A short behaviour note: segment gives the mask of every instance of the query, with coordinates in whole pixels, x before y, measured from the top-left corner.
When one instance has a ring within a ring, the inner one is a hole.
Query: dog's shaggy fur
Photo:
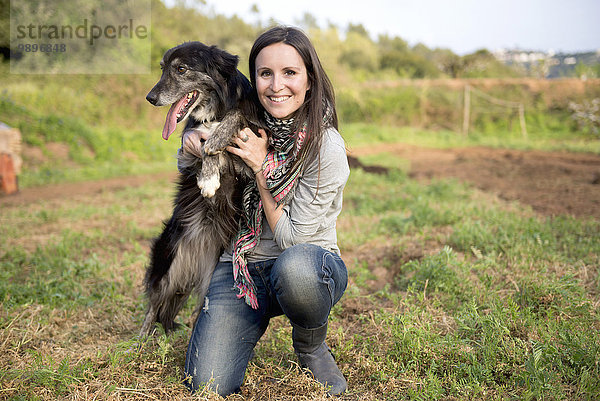
[[[142,336],[151,334],[158,321],[167,333],[175,327],[174,319],[191,293],[195,291],[199,299],[198,311],[205,297],[213,270],[224,248],[229,245],[238,228],[241,211],[241,193],[246,183],[254,176],[243,160],[223,150],[244,126],[257,127],[257,109],[250,84],[244,75],[237,70],[238,57],[212,46],[207,46],[199,42],[188,42],[167,51],[161,61],[162,77],[146,97],[155,106],[172,105],[168,112],[162,137],[167,140],[178,123],[187,118],[186,130],[196,128],[203,124],[213,129],[212,137],[203,144],[203,158],[184,152],[179,153],[178,164],[181,172],[172,217],[165,223],[163,232],[153,243],[144,282],[149,304],[140,332]]]

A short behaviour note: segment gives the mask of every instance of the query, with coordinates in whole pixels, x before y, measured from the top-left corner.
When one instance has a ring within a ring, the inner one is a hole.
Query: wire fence
[[[525,111],[524,104],[520,102],[509,101],[494,97],[486,93],[467,84],[464,89],[463,116],[463,120],[462,131],[463,135],[468,136],[471,123],[471,113],[475,110],[480,113],[488,112],[490,111],[487,105],[492,105],[504,110],[509,115],[516,111],[518,115],[521,132],[521,134],[525,140],[528,136],[525,118]],[[472,96],[485,104],[475,109],[473,105]]]

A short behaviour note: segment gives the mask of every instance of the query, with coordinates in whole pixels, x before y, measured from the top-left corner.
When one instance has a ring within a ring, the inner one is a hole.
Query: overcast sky
[[[263,23],[272,18],[283,24],[296,24],[307,11],[315,17],[322,28],[330,22],[344,29],[349,23],[362,24],[375,39],[381,33],[402,37],[412,46],[420,42],[432,48],[439,47],[449,48],[459,54],[466,54],[482,48],[493,50],[500,48],[517,48],[529,50],[550,50],[566,52],[600,50],[600,0],[364,0],[360,1],[346,0],[206,0],[207,4],[204,9],[231,16],[235,14],[248,21],[256,21],[256,15],[249,12],[254,3],[260,11],[259,17]]]

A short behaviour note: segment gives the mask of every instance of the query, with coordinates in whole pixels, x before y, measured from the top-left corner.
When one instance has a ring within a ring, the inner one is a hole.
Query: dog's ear
[[[211,57],[208,58],[211,67],[215,69],[221,76],[227,80],[237,75],[237,67],[239,59],[238,57],[220,49],[215,46],[211,46],[210,49]]]

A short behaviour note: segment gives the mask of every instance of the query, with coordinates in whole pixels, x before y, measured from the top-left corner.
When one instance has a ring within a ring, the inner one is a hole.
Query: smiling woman
[[[240,391],[248,363],[256,344],[266,330],[271,318],[283,314],[291,322],[293,345],[301,366],[310,370],[316,380],[326,387],[329,394],[341,394],[347,389],[346,381],[325,341],[330,310],[341,298],[346,288],[348,274],[337,244],[336,221],[342,207],[342,193],[350,172],[344,142],[337,129],[338,124],[333,88],[308,37],[300,30],[290,27],[275,27],[262,34],[255,42],[248,59],[252,83],[268,132],[261,129],[256,133],[245,127],[226,150],[241,158],[254,173],[256,179],[244,188],[243,216],[238,233],[230,248],[224,252],[213,273],[204,307],[198,317],[188,348],[185,370],[189,387],[193,392],[205,385],[225,396]],[[185,132],[183,152],[191,151],[200,138],[208,139],[209,133]]]
[[[260,102],[268,113],[277,118],[287,118],[304,103],[306,93],[310,88],[306,68],[302,59],[298,53],[292,46],[282,43],[276,43],[265,48],[259,53],[256,59],[256,89]]]

